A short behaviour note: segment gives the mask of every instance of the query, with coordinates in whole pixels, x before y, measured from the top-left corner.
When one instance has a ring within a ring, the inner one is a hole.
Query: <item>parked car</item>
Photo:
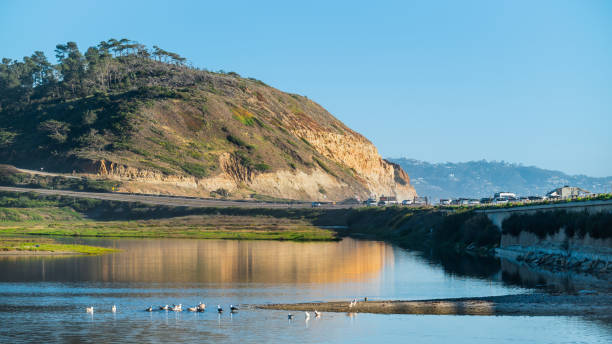
[[[379,201],[378,204],[378,206],[384,206],[388,203],[385,201]]]
[[[409,205],[413,203],[413,201],[411,200],[403,200],[401,204],[404,205]]]
[[[320,207],[321,205],[321,203],[319,202],[312,202],[311,205],[311,207],[315,208],[316,207]]]

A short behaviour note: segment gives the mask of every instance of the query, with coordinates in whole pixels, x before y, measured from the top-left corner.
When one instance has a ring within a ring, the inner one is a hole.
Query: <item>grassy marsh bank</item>
[[[97,255],[115,252],[117,252],[116,249],[107,248],[95,246],[85,245],[65,244],[59,243],[50,238],[29,238],[7,237],[0,237],[0,255],[9,255],[52,254],[76,254]]]
[[[290,209],[196,208],[146,205],[141,203],[69,198],[58,196],[46,196],[32,193],[22,194],[3,192],[0,196],[0,235],[50,235],[96,237],[131,237],[154,238],[169,237],[180,238],[218,239],[269,240],[318,241],[338,240],[337,232],[319,227],[321,225],[343,225],[342,217],[337,216],[343,209],[331,213],[317,209]]]
[[[43,235],[93,237],[113,237],[158,238],[168,237],[173,238],[219,239],[272,240],[313,241],[325,241],[338,240],[335,231],[320,228],[298,220],[290,220],[267,217],[206,216],[188,216],[174,218],[153,220],[117,221],[59,221],[49,222],[45,221],[35,222],[10,222],[0,223],[0,234]]]

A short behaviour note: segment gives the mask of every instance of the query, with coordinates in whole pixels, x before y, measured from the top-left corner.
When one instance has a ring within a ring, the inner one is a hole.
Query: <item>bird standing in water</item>
[[[94,308],[92,305],[91,307],[87,307],[86,310],[87,313],[93,314],[94,312]]]
[[[222,313],[223,311],[223,310],[219,304],[217,308],[218,313]]]
[[[113,305],[111,308],[112,313],[116,313],[116,309],[117,311],[116,305]]]

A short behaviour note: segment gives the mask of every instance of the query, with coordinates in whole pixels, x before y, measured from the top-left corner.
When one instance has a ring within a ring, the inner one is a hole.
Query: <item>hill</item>
[[[518,195],[543,195],[555,188],[565,185],[577,186],[593,192],[609,192],[612,185],[612,177],[600,178],[589,177],[582,175],[568,175],[563,172],[543,169],[531,166],[484,160],[459,163],[430,163],[413,159],[400,158],[387,160],[399,164],[412,178],[412,182],[415,188],[420,195],[432,197],[433,199],[466,197],[470,198],[491,197],[495,191],[509,191],[514,192]]]
[[[242,78],[237,73],[212,72],[187,66],[185,58],[155,46],[151,49],[134,41],[110,39],[81,52],[75,42],[56,45],[57,64],[50,63],[41,51],[19,61],[4,59],[0,65],[0,162],[24,168],[71,174],[88,178],[104,178],[116,181],[121,192],[153,193],[244,198],[287,198],[305,200],[340,200],[392,192],[402,199],[415,195],[407,174],[398,166],[382,159],[370,141],[349,128],[307,97],[285,93],[252,78]]]

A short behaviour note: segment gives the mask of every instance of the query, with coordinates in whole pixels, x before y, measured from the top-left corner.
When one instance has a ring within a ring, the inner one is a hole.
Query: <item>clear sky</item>
[[[20,58],[42,49],[51,58],[56,43],[76,41],[82,49],[109,38],[129,38],[150,46],[154,44],[187,57],[196,66],[213,70],[235,71],[244,76],[255,77],[281,90],[305,95],[321,104],[341,120],[370,139],[384,157],[406,157],[429,161],[502,160],[594,176],[612,175],[612,1],[583,0],[525,1],[345,1],[133,1],[129,0],[79,1],[2,0],[0,4],[0,57]]]

